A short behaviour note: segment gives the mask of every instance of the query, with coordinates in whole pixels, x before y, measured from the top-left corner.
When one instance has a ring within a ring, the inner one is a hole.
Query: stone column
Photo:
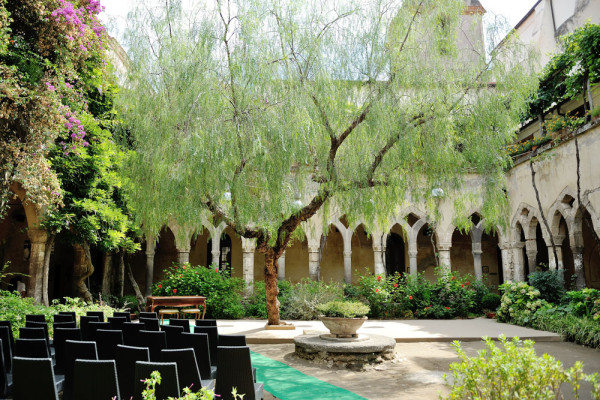
[[[513,272],[511,266],[511,258],[512,252],[510,248],[506,245],[500,245],[502,262],[502,266],[501,266],[503,274],[503,278],[504,282],[513,280]]]
[[[146,248],[145,252],[146,256],[145,287],[145,291],[144,295],[147,297],[152,295],[153,276],[154,268],[155,244],[155,235],[150,235],[146,237]]]
[[[254,240],[250,239],[242,238],[242,259],[243,263],[242,265],[243,273],[243,277],[248,287],[254,283],[254,264],[255,248],[255,244]],[[214,253],[213,258],[214,260]]]
[[[373,245],[374,261],[374,271],[376,275],[382,275],[382,273],[385,277],[386,272],[383,261],[383,259],[385,252],[383,248],[379,242],[376,246],[375,241],[374,241]]]
[[[475,278],[478,280],[482,280],[483,276],[482,269],[482,263],[481,259],[482,251],[481,243],[472,243],[472,250],[474,265],[474,270]]]
[[[526,253],[528,261],[530,271],[535,271],[535,269],[537,265],[537,243],[535,239],[527,239],[525,246],[526,248]]]
[[[574,271],[576,275],[576,289],[580,290],[586,287],[585,275],[584,266],[583,251],[583,247],[579,246],[571,246],[572,251],[574,260]]]
[[[524,281],[525,279],[524,263],[522,250],[525,245],[525,242],[517,242],[513,247],[513,255],[514,277],[514,281]]]
[[[278,260],[278,280],[285,280],[285,250],[281,255]]]
[[[308,249],[309,253],[309,278],[315,281],[320,281],[320,273],[319,250],[319,245],[309,245]]]
[[[416,277],[418,273],[417,258],[418,252],[416,248],[415,249],[409,248],[408,253],[409,259],[409,263],[410,275],[414,277]]]
[[[43,271],[46,248],[47,235],[46,231],[39,229],[29,229],[27,232],[29,238],[31,242],[31,247],[29,263],[29,284],[27,290],[28,297],[33,297],[36,303],[41,303],[43,298]]]
[[[180,248],[177,249],[178,253],[178,263],[180,264],[189,263],[189,256],[191,248],[191,247],[192,246],[188,245],[186,247]]]
[[[446,274],[451,272],[451,259],[450,254],[451,244],[444,243],[440,243],[437,247],[438,254],[439,260],[439,265],[446,270]]]
[[[213,237],[212,244],[211,256],[212,256],[211,260],[211,264],[217,266],[217,268],[220,264],[220,234],[215,240]]]
[[[351,282],[351,265],[352,267],[351,259],[352,251],[344,250],[343,254],[344,256],[344,282],[350,284]]]

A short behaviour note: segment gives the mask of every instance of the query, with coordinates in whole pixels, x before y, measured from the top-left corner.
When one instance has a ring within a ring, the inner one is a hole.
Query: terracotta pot
[[[488,312],[487,314],[486,312],[486,317],[490,319],[494,319],[496,317],[496,313],[494,312]]]
[[[360,328],[367,319],[367,317],[357,318],[352,318],[330,317],[320,316],[320,319],[331,334],[339,338],[349,338],[356,337],[357,335],[356,331]]]

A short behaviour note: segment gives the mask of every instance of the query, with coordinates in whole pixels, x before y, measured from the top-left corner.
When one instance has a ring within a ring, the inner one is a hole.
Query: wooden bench
[[[185,307],[194,306],[198,307],[202,306],[203,310],[201,318],[203,320],[206,312],[206,297],[202,296],[148,296],[146,302],[146,311],[150,311],[154,312],[155,308],[159,306],[178,307]]]

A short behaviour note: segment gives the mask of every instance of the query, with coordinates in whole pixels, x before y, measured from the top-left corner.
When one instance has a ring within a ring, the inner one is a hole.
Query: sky
[[[488,14],[503,15],[508,21],[510,26],[514,27],[521,19],[533,6],[537,0],[479,0],[486,10]],[[101,14],[102,21],[107,24],[109,33],[113,36],[119,37],[125,25],[127,14],[140,0],[103,0],[102,3],[105,7],[105,12]]]

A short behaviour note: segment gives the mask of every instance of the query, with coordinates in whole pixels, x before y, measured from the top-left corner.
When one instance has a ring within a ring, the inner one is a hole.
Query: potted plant
[[[495,318],[496,314],[496,310],[497,310],[501,303],[501,296],[495,293],[486,293],[482,298],[481,304],[487,318]]]
[[[362,326],[367,317],[370,307],[358,301],[348,301],[343,300],[339,301],[333,301],[318,305],[317,309],[321,314],[320,319],[333,336],[340,338],[350,338],[357,337],[356,331]]]

